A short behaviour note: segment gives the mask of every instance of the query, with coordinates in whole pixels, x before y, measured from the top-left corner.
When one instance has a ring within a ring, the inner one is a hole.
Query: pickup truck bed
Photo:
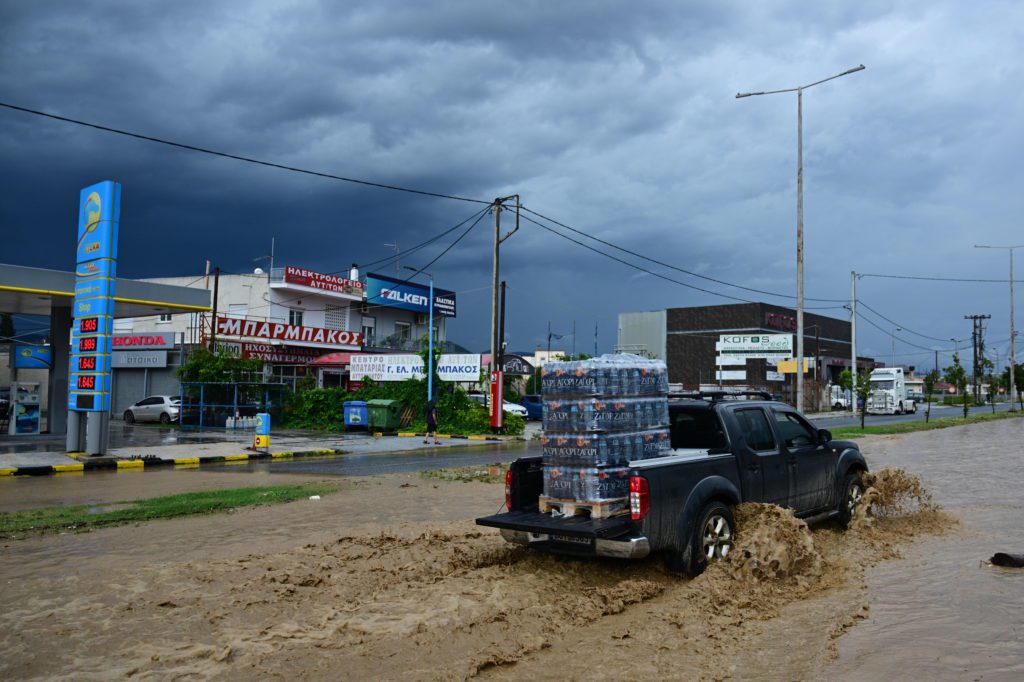
[[[790,406],[771,401],[726,400],[716,401],[692,400],[670,404],[673,449],[664,457],[629,462],[630,493],[628,514],[609,518],[569,517],[539,512],[538,500],[542,489],[542,457],[522,458],[513,463],[506,478],[506,512],[476,519],[479,525],[499,528],[506,540],[546,551],[583,556],[640,558],[658,550],[665,553],[671,567],[698,573],[710,559],[722,558],[730,551],[734,532],[731,507],[745,501],[768,502],[792,507],[799,517],[837,517],[846,522],[863,490],[859,474],[868,468],[855,443],[832,441],[827,431],[819,431]]]

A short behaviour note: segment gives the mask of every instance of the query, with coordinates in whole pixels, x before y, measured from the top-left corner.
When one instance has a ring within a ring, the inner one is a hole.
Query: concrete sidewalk
[[[103,458],[80,455],[70,456],[64,453],[44,451],[9,453],[0,453],[0,475],[40,475],[83,471],[146,468],[160,466],[192,466],[261,459],[350,454],[360,455],[410,452],[425,449],[452,448],[500,443],[522,439],[523,437],[439,436],[437,444],[423,442],[422,434],[404,433],[388,436],[341,434],[272,436],[269,454],[252,451],[244,433],[235,441],[198,442],[113,448]]]

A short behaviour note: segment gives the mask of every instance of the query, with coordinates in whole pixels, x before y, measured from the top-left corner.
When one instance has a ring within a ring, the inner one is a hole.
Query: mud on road
[[[350,512],[356,532],[310,532],[317,524],[277,529],[278,541],[265,544],[240,543],[215,551],[176,553],[164,547],[165,558],[113,563],[96,558],[107,574],[54,578],[20,595],[7,586],[0,602],[0,676],[9,679],[68,677],[77,679],[150,678],[461,679],[474,676],[582,679],[773,677],[792,679],[813,677],[834,655],[836,637],[867,614],[864,568],[897,555],[900,547],[922,533],[943,533],[956,522],[921,500],[845,532],[827,526],[811,531],[788,512],[769,505],[744,505],[737,509],[739,532],[734,558],[691,580],[666,572],[658,558],[636,563],[560,559],[504,543],[498,534],[467,521],[474,507],[501,497],[495,485],[403,483],[396,480],[338,494],[332,513]],[[369,501],[392,506],[399,519],[385,527],[359,516],[357,509]],[[108,529],[82,540],[112,547],[138,529]],[[253,523],[268,523],[270,510],[250,510],[229,521],[242,533]],[[155,533],[168,528],[173,542],[176,522],[147,525]],[[37,540],[75,543],[79,536]],[[200,535],[213,516],[191,530]],[[293,538],[317,537],[296,547]],[[894,497],[883,490],[876,502]]]

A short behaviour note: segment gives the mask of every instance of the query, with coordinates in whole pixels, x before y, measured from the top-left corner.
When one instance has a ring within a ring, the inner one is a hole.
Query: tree
[[[930,419],[930,411],[935,384],[940,378],[937,370],[932,370],[925,375],[923,379],[924,387],[927,397],[926,420],[926,424]]]
[[[953,365],[944,369],[944,379],[956,389],[963,402],[963,413],[965,420],[968,416],[969,406],[967,391],[968,379],[967,372],[961,364],[958,353],[953,353]]]
[[[987,382],[989,386],[988,393],[988,399],[990,403],[993,414],[995,413],[995,397],[997,390],[997,381],[994,372],[994,363],[988,358],[984,356],[980,358],[979,366],[983,380]]]
[[[865,427],[865,422],[868,398],[870,394],[871,390],[870,374],[867,372],[862,372],[858,374],[855,390],[856,397],[860,404],[860,419],[862,431]]]
[[[1024,409],[1024,382],[1024,364],[1016,364],[1014,371],[1014,378],[1015,386],[1017,391],[1021,409]],[[1007,367],[1002,374],[1002,384],[1008,387],[1010,383],[1009,367]],[[1011,410],[1015,409],[1011,402]]]
[[[839,375],[837,385],[843,390],[844,394],[850,396],[852,399],[853,393],[853,373],[849,370],[843,370]],[[851,404],[849,409],[855,410],[855,404]]]

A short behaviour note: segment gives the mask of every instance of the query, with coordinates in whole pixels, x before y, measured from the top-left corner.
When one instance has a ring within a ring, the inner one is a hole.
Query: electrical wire
[[[943,342],[944,343],[949,341],[949,338],[943,338],[933,337],[913,330],[901,324],[896,322],[882,314],[870,306],[859,297],[857,300],[858,305],[862,306],[884,320],[905,331],[917,336],[930,340]],[[969,339],[959,339],[956,341],[965,341]]]
[[[778,293],[737,284],[704,275],[678,267],[625,248],[581,231],[530,209],[522,205],[521,209],[561,227],[615,249],[658,265],[695,277],[734,288],[775,297],[795,299],[796,295]],[[832,299],[805,297],[806,300],[822,302],[846,302],[848,299]]]
[[[863,278],[867,277],[880,278],[910,280],[933,281],[956,282],[983,283],[995,283],[1008,284],[1010,280],[973,278],[959,278],[941,277],[879,274],[863,273],[857,273],[857,278]],[[1019,283],[1024,282],[1024,280],[1014,280],[1015,283]]]
[[[672,278],[645,268],[603,251],[555,230],[549,226],[534,220],[527,216],[520,216],[525,220],[549,232],[589,250],[652,276],[677,284],[690,289],[744,303],[759,303],[759,301],[750,300],[710,290]],[[813,307],[804,309],[821,310],[839,309],[843,306],[827,306],[823,307]]]
[[[915,344],[900,337],[878,325],[871,319],[863,315],[858,311],[858,317],[874,327],[888,336],[906,345],[926,351],[934,352],[936,350]],[[941,352],[948,352],[949,349],[937,349]]]
[[[477,199],[392,185],[310,170],[209,149],[189,144],[177,142],[58,115],[48,113],[0,101],[0,107],[107,132],[182,149],[297,173],[372,187],[413,194],[480,204],[491,204],[494,202]]]

